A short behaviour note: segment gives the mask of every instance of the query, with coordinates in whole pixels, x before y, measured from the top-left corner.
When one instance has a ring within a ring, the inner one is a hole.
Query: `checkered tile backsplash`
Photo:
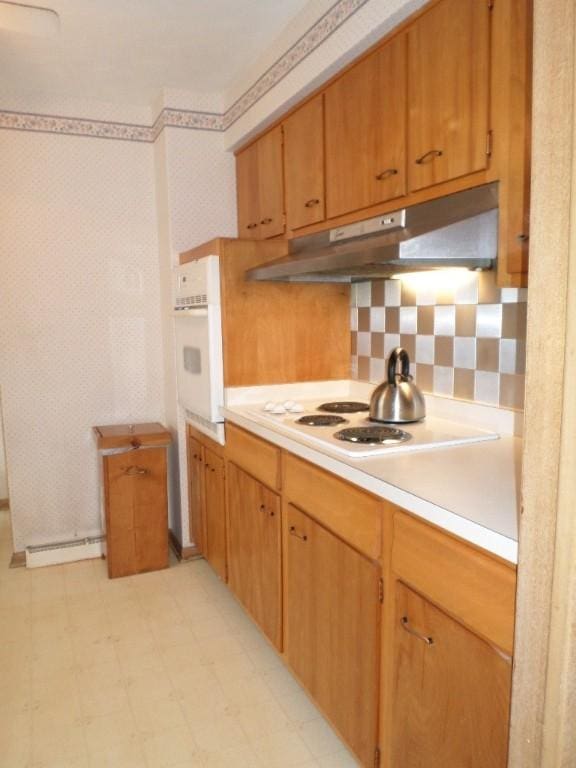
[[[352,332],[352,376],[357,379],[378,383],[385,378],[385,362],[393,348],[400,345],[407,350],[411,361],[411,372],[420,388],[425,392],[495,405],[505,408],[522,410],[524,402],[526,315],[526,290],[496,287],[494,271],[453,276],[440,273],[423,273],[412,279],[406,278],[356,284],[352,290],[351,324]]]

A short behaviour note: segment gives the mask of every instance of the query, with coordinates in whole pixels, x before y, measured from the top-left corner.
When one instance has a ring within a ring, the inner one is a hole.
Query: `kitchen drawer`
[[[280,449],[240,428],[227,422],[226,429],[226,453],[228,460],[233,462],[255,478],[272,489],[279,490],[281,486],[280,477]]]
[[[394,531],[392,561],[392,569],[399,578],[425,596],[480,635],[511,655],[513,646],[516,578],[515,569],[401,512],[397,512],[394,517]]]
[[[360,552],[375,560],[380,559],[382,531],[382,502],[365,492],[307,462],[284,452],[283,460],[284,499],[308,514]]]

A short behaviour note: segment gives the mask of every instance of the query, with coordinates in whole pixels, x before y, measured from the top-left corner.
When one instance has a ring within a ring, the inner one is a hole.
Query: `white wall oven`
[[[224,435],[222,409],[224,398],[219,263],[219,256],[211,255],[174,268],[173,277],[173,312],[175,328],[176,371],[178,400],[188,419],[199,429],[222,443]]]

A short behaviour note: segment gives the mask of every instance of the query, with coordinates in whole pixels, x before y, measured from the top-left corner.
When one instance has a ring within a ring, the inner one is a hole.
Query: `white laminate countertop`
[[[288,436],[251,416],[249,410],[230,399],[222,414],[226,419],[376,495],[393,503],[431,523],[512,563],[517,563],[518,518],[520,505],[521,439],[510,435],[502,435],[500,439],[479,443],[360,459],[333,455],[299,441],[296,436]]]

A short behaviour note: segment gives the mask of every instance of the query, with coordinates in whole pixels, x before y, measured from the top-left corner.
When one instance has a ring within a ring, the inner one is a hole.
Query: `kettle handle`
[[[401,361],[401,375],[403,379],[407,379],[410,374],[410,363],[408,354],[404,348],[400,347],[396,347],[390,355],[388,362],[388,383],[396,386],[396,372],[398,361]]]

